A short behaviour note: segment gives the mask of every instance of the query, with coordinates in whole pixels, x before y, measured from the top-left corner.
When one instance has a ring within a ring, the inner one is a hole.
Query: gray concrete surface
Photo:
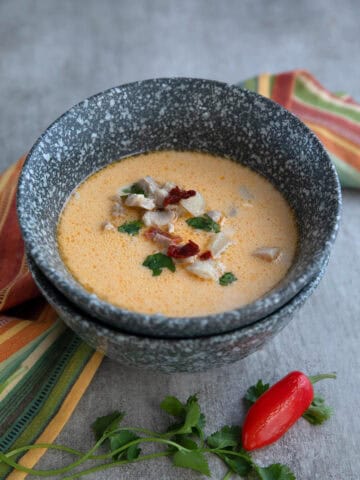
[[[203,77],[234,82],[262,71],[274,72],[299,67],[308,68],[330,89],[347,91],[360,100],[359,23],[360,3],[356,0],[283,1],[229,1],[101,0],[0,0],[0,167],[4,168],[26,151],[45,127],[68,107],[90,95],[113,85],[144,78],[178,75]],[[338,381],[319,384],[317,390],[324,394],[336,411],[332,421],[315,429],[302,420],[277,444],[257,453],[255,458],[264,464],[277,461],[287,463],[296,473],[298,480],[355,480],[360,478],[360,396],[359,316],[360,253],[360,193],[344,192],[344,209],[342,226],[327,274],[316,292],[292,323],[270,344],[261,351],[232,366],[203,374],[169,376],[145,373],[105,360],[94,380],[58,441],[82,449],[90,444],[89,423],[98,415],[119,407],[127,410],[129,423],[155,428],[163,426],[166,419],[159,413],[158,404],[163,395],[174,394],[183,397],[198,392],[208,418],[208,432],[228,423],[242,422],[244,411],[240,399],[247,387],[259,378],[273,382],[293,368],[310,373],[336,370],[339,376]],[[92,479],[181,480],[199,478],[195,473],[170,467],[168,459],[146,464],[133,465],[121,471],[109,471],[88,477]],[[45,468],[63,464],[67,459],[58,453],[47,454],[38,466]],[[212,467],[213,479],[221,479],[225,469],[216,462]]]

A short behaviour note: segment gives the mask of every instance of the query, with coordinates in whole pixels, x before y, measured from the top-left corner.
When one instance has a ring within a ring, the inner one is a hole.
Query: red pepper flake
[[[179,235],[174,235],[159,228],[155,227],[151,227],[145,231],[144,234],[146,238],[155,242],[160,243],[165,245],[172,244],[177,244],[181,243],[182,239]]]
[[[195,255],[199,253],[200,249],[198,245],[191,240],[189,240],[189,242],[183,246],[171,245],[168,247],[167,254],[169,257],[181,259],[183,258],[187,258]]]
[[[203,252],[199,257],[200,260],[204,261],[208,260],[212,258],[212,254],[211,251],[207,250],[208,251]]]
[[[187,190],[189,191],[182,190],[177,186],[175,186],[175,187],[171,189],[167,196],[168,197],[165,197],[163,205],[165,207],[170,204],[176,204],[180,202],[180,200],[189,198],[196,195],[196,191],[192,190]]]

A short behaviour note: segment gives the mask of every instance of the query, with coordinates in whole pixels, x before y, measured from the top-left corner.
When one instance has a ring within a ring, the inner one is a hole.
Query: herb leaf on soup
[[[174,263],[172,259],[168,256],[162,253],[158,253],[151,255],[147,256],[142,265],[153,271],[152,276],[157,276],[161,274],[163,269],[166,268],[170,270],[171,272],[175,272],[176,268]]]
[[[147,196],[144,190],[136,183],[134,183],[134,184],[127,188],[123,189],[123,193],[125,193],[129,195],[132,194],[143,194],[146,198]]]
[[[126,233],[132,236],[136,235],[138,234],[140,229],[142,228],[143,224],[141,221],[137,220],[133,221],[125,222],[125,223],[118,227],[118,231],[122,233]]]
[[[219,284],[222,286],[226,286],[236,281],[237,281],[237,277],[231,272],[225,272],[219,279]]]
[[[204,230],[205,231],[219,233],[220,231],[220,225],[212,220],[207,214],[205,214],[197,217],[193,217],[186,220],[186,223],[193,228],[196,229]]]

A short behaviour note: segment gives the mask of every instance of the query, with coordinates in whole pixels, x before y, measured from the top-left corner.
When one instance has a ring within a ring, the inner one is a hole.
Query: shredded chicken
[[[138,207],[142,208],[146,210],[153,210],[155,207],[155,203],[153,198],[148,198],[143,195],[144,194],[130,194],[127,198],[125,202],[126,205],[132,207]]]
[[[272,262],[278,259],[281,253],[281,249],[277,247],[263,247],[257,249],[253,252],[253,256],[255,256],[264,260],[268,262]]]
[[[180,203],[191,215],[195,216],[199,216],[205,213],[205,201],[201,194],[198,192],[196,192],[196,195],[180,201]]]
[[[163,226],[171,224],[175,219],[176,218],[176,214],[171,210],[163,210],[161,211],[150,211],[145,213],[143,217],[143,221],[146,226],[151,226],[151,225],[160,227]]]
[[[116,227],[110,222],[108,221],[104,221],[106,222],[103,222],[102,226],[103,230],[112,231],[116,231]]]
[[[182,238],[180,236],[172,235],[169,233],[157,227],[150,227],[145,233],[145,237],[162,246],[167,247],[171,244],[178,244],[182,242]]]
[[[145,176],[145,177],[137,182],[136,183],[139,187],[143,189],[146,195],[153,196],[155,192],[159,189],[159,186],[155,180],[150,176]]]
[[[197,260],[186,268],[186,270],[198,277],[206,280],[210,280],[217,281],[222,274],[224,273],[225,269],[224,265],[222,263],[211,260],[201,261]]]
[[[233,217],[237,216],[238,212],[238,209],[234,206],[230,206],[229,210],[228,211],[228,215],[229,217]]]
[[[123,207],[121,198],[120,198],[114,203],[113,204],[111,210],[111,215],[114,217],[118,217],[123,215],[124,213],[124,207]]]
[[[156,207],[161,208],[163,207],[164,201],[165,199],[168,195],[168,191],[163,188],[157,188],[154,192],[153,194]]]
[[[166,190],[168,194],[173,188],[177,187],[175,186],[177,185],[172,182],[166,182],[162,187],[162,189]]]
[[[243,202],[243,206],[248,207],[252,207],[253,205],[253,201],[255,198],[253,194],[244,186],[240,186],[239,191],[240,195],[242,198]]]
[[[215,210],[211,210],[206,213],[214,222],[218,223],[220,220],[222,216],[220,211]]]
[[[211,252],[213,257],[217,258],[233,243],[229,237],[223,232],[218,232],[220,233],[214,234],[214,235],[210,242],[208,247]]]
[[[197,257],[196,255],[190,257],[179,259],[173,259],[174,262],[180,264],[188,265],[192,264],[196,261]]]

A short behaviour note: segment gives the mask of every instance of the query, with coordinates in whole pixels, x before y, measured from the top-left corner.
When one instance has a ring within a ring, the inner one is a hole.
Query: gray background
[[[59,115],[81,99],[111,86],[145,78],[179,75],[201,77],[234,82],[264,71],[273,72],[306,67],[329,89],[347,91],[360,100],[359,23],[360,3],[356,0],[337,1],[333,0],[262,1],[162,1],[0,0],[0,167],[4,168],[26,152],[43,129]],[[108,360],[104,362],[58,441],[82,449],[91,443],[89,424],[96,416],[120,407],[127,410],[129,424],[160,428],[165,425],[165,417],[159,413],[158,403],[167,393],[184,397],[197,391],[208,418],[208,432],[225,424],[241,423],[244,413],[241,398],[247,387],[259,378],[273,382],[294,368],[310,373],[338,371],[339,380],[324,382],[316,387],[335,408],[335,417],[322,427],[312,427],[302,420],[278,443],[257,453],[255,457],[260,463],[285,462],[296,472],[298,479],[354,480],[360,478],[360,395],[359,316],[360,242],[360,205],[358,192],[345,191],[342,228],[327,273],[319,288],[290,325],[270,344],[261,351],[232,366],[202,374],[168,376],[129,369]],[[167,459],[147,464],[133,465],[121,471],[109,471],[92,475],[91,479],[176,480],[199,478],[196,474],[171,467]],[[39,463],[40,468],[53,467],[67,461],[58,453],[48,454]],[[213,463],[213,479],[221,479],[224,472],[222,465]]]

